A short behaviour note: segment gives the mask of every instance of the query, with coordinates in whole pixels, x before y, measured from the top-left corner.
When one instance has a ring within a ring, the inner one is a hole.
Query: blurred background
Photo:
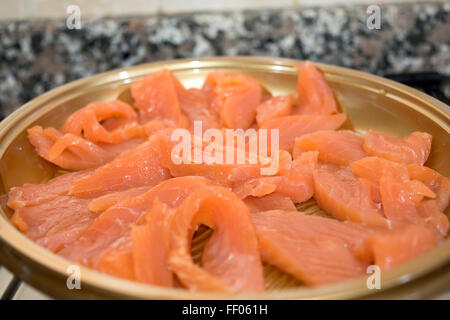
[[[30,99],[48,90],[73,80],[115,68],[159,60],[191,57],[232,55],[274,56],[310,60],[349,67],[383,75],[398,75],[401,80],[413,82],[444,101],[450,96],[450,90],[446,76],[450,74],[450,1],[328,0],[165,0],[0,0],[0,116],[4,117]],[[379,26],[372,19],[377,9],[379,14]],[[427,73],[410,78],[409,73]]]
[[[4,117],[31,99],[51,89],[77,79],[116,68],[154,61],[193,57],[233,55],[270,56],[310,60],[343,66],[387,76],[418,88],[449,104],[450,90],[450,1],[326,0],[118,0],[0,0],[0,118]],[[0,296],[5,299],[47,298],[37,291],[25,285],[0,266]]]

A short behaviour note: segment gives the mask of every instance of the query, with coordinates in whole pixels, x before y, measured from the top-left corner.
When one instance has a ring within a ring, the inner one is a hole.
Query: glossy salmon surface
[[[367,276],[368,266],[376,264],[384,271],[408,262],[436,248],[448,237],[449,221],[446,211],[450,200],[450,179],[426,165],[431,153],[432,136],[425,132],[412,132],[402,137],[392,137],[382,132],[349,130],[351,120],[320,68],[309,61],[299,65],[295,92],[271,93],[250,74],[225,70],[212,70],[196,88],[189,88],[166,67],[129,84],[130,99],[89,102],[64,119],[61,127],[44,127],[36,125],[28,129],[29,148],[34,148],[41,161],[55,168],[57,174],[50,180],[11,188],[5,197],[11,223],[29,239],[60,256],[108,275],[148,285],[193,291],[256,292],[273,289],[268,276],[272,271],[283,273],[298,285],[319,286]]]

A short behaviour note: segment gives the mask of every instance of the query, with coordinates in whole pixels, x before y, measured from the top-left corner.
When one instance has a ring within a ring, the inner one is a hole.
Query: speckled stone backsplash
[[[83,23],[81,30],[67,30],[65,21],[21,21],[0,23],[0,115],[4,117],[27,101],[48,90],[73,80],[115,68],[134,65],[146,62],[179,58],[224,55],[241,55],[270,56],[305,59],[344,66],[380,74],[405,72],[436,71],[450,75],[450,3],[381,5],[381,30],[369,30],[366,25],[367,6],[312,8],[293,10],[289,9],[233,12],[221,12],[158,16],[102,19]]]

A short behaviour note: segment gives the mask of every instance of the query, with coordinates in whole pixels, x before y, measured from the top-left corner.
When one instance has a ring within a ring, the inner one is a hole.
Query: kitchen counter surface
[[[435,71],[450,75],[450,3],[423,3],[419,4],[394,4],[381,6],[381,29],[367,29],[367,5],[292,9],[222,12],[119,18],[106,18],[90,21],[82,21],[82,28],[78,30],[67,29],[65,20],[0,22],[0,116],[5,116],[27,101],[48,90],[73,80],[116,68],[154,61],[190,57],[233,55],[272,56],[311,60],[354,68],[379,74],[412,72]]]

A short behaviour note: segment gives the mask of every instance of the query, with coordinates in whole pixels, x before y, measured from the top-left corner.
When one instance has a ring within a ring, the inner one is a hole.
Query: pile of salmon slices
[[[358,132],[340,129],[347,120],[323,74],[310,61],[299,65],[296,93],[273,97],[252,77],[243,73],[216,71],[209,73],[202,87],[188,89],[167,69],[160,70],[131,85],[132,105],[121,101],[93,102],[70,115],[61,128],[35,126],[28,129],[28,138],[39,156],[61,168],[63,173],[43,184],[27,184],[9,189],[7,206],[14,211],[10,221],[31,240],[61,256],[109,275],[156,286],[182,288],[193,291],[255,292],[265,290],[263,265],[271,265],[290,275],[305,285],[323,285],[366,275],[368,266],[376,265],[385,271],[419,256],[439,245],[447,236],[450,222],[444,212],[449,204],[450,180],[425,165],[431,150],[432,136],[424,132],[413,132],[405,137],[392,137],[376,131]],[[254,151],[246,139],[243,147],[237,143],[225,144],[220,135],[238,131],[245,132],[277,132],[266,142],[258,135],[259,148],[270,149],[265,161],[254,161]],[[193,238],[207,228],[211,229],[199,259],[193,259],[192,248]],[[315,202],[328,216],[313,215],[295,209],[306,201]],[[179,148],[178,132],[188,134],[187,147],[174,159],[174,149]],[[232,161],[241,150],[242,161],[220,163],[217,159],[220,150],[231,155]],[[214,159],[195,161],[196,156],[207,151],[214,141]],[[278,158],[277,171],[263,171],[276,154]],[[195,132],[196,122],[211,134],[199,137]],[[279,150],[271,150],[276,139]]]

